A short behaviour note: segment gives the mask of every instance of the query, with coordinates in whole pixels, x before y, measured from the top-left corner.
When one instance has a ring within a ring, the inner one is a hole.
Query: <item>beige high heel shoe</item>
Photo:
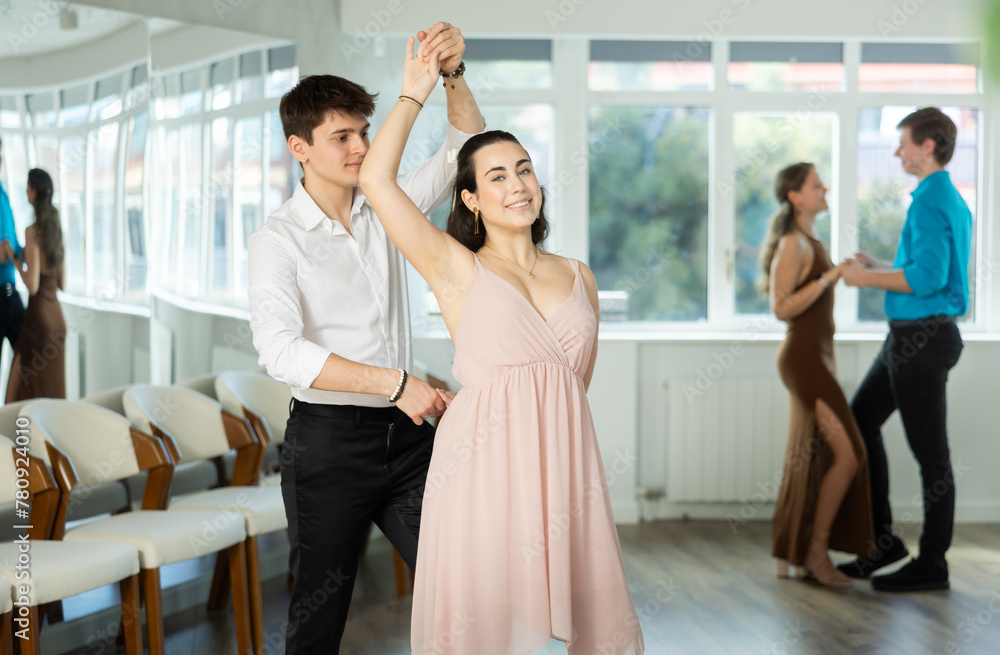
[[[819,557],[815,557],[803,567],[805,572],[802,577],[807,580],[815,582],[823,586],[833,588],[850,588],[853,584],[853,579],[840,574],[829,560],[828,556],[825,552]],[[815,570],[816,564],[821,564],[825,559],[833,569],[834,573],[832,576],[822,577],[816,574]]]

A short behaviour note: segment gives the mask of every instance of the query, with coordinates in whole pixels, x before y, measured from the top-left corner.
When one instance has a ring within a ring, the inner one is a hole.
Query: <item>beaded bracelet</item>
[[[449,79],[453,79],[464,75],[466,68],[465,63],[463,60],[454,72],[448,73],[440,72],[440,74],[443,79],[443,87],[447,89],[449,84],[448,83]],[[455,85],[452,83],[450,88],[454,89]]]
[[[391,396],[387,396],[387,400],[394,403],[399,400],[404,391],[408,375],[404,369],[400,369],[400,378],[396,388]]]

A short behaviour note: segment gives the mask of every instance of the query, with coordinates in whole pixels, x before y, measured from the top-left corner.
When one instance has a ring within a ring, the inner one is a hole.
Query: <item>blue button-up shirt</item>
[[[0,241],[9,240],[16,254],[20,257],[23,252],[18,240],[12,211],[8,195],[1,182],[0,185]],[[15,283],[16,272],[12,261],[8,261],[0,266],[0,285]]]
[[[884,306],[885,312],[889,319],[913,320],[939,315],[961,316],[967,312],[969,303],[968,269],[972,239],[972,219],[970,210],[951,181],[948,171],[939,171],[926,177],[912,193],[912,200],[900,237],[893,268],[902,269],[913,294],[886,292]]]

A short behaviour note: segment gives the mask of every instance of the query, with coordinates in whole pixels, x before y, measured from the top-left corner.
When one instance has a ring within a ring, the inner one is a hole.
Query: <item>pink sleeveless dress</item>
[[[474,271],[455,338],[456,352],[453,373],[463,386],[439,424],[424,493],[412,614],[411,643],[413,655],[526,655],[544,646],[554,637],[567,642],[570,654],[638,655],[644,652],[642,633],[629,592],[597,440],[583,380],[592,352],[597,323],[575,261],[576,277],[571,295],[545,321],[522,293],[475,260]]]

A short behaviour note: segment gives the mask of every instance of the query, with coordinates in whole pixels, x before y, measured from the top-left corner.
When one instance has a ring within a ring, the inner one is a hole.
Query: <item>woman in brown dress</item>
[[[53,184],[50,175],[42,169],[33,169],[28,173],[27,196],[34,209],[36,222],[26,229],[23,260],[15,256],[9,244],[4,244],[30,294],[22,329],[17,343],[6,395],[6,402],[37,398],[65,398],[65,347],[66,325],[57,297],[57,289],[63,289],[65,282],[64,251],[59,213],[52,204]]]
[[[773,554],[779,561],[778,576],[786,577],[788,562],[805,569],[805,575],[826,586],[847,587],[852,579],[838,573],[827,554],[830,548],[866,557],[873,543],[866,451],[850,407],[838,383],[834,353],[833,288],[840,276],[840,268],[832,263],[824,245],[812,231],[818,213],[827,210],[826,189],[812,164],[798,163],[779,172],[775,189],[781,208],[772,221],[762,254],[762,266],[767,280],[771,307],[776,317],[788,323],[787,335],[779,349],[777,361],[781,379],[790,392],[790,418],[782,484],[773,521]]]

